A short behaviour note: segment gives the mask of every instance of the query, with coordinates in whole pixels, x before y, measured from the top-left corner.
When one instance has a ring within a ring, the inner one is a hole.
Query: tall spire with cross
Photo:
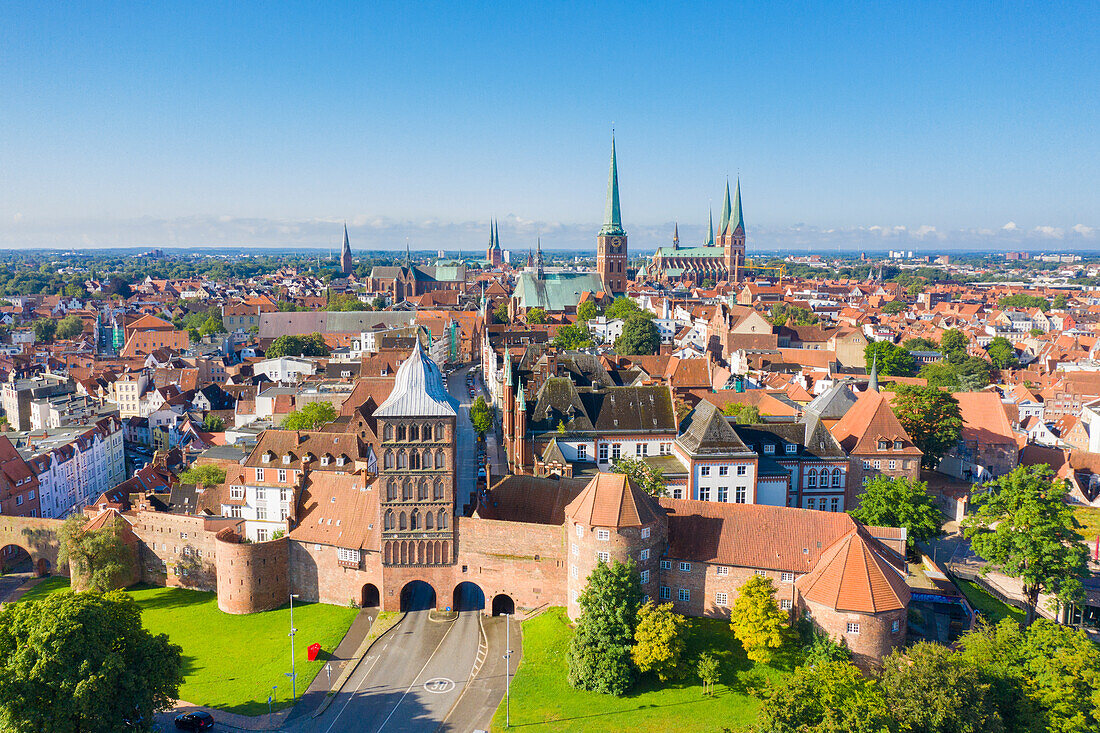
[[[613,133],[604,221],[598,233],[597,240],[597,271],[607,291],[614,293],[622,293],[626,291],[627,283],[627,237],[622,225],[619,194],[616,147]]]

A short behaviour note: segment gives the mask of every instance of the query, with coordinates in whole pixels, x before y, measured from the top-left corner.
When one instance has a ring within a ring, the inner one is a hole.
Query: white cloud
[[[1060,239],[1064,238],[1065,231],[1062,228],[1048,225],[1036,226],[1032,231],[1039,236],[1045,238]]]
[[[1092,237],[1096,232],[1095,228],[1081,224],[1077,224],[1072,227],[1072,231],[1084,237]]]
[[[1012,232],[1021,230],[1020,228],[1014,221],[1010,221],[1001,227],[1003,231],[1008,231]]]
[[[932,238],[937,238],[940,236],[935,226],[927,225],[923,225],[912,232],[913,236],[919,239]]]

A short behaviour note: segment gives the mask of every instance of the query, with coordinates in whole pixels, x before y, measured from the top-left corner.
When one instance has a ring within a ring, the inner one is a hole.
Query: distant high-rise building
[[[342,248],[340,258],[341,271],[343,275],[347,276],[353,273],[353,265],[352,256],[346,223],[344,224],[344,235]]]
[[[612,293],[622,293],[626,291],[627,279],[627,237],[621,223],[621,217],[617,173],[617,164],[615,144],[613,136],[607,196],[604,222],[597,237],[597,273],[602,280],[606,289]]]

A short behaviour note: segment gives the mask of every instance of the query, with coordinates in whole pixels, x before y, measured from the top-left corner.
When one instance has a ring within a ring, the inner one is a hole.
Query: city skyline
[[[536,6],[520,17],[490,10],[280,9],[194,7],[176,15],[154,8],[13,8],[0,34],[0,74],[13,81],[0,91],[0,248],[153,246],[338,247],[346,218],[356,249],[475,249],[486,243],[490,218],[501,221],[502,247],[526,251],[540,234],[547,249],[592,249],[600,219],[611,128],[617,128],[624,222],[636,254],[667,244],[677,221],[684,242],[703,239],[709,206],[717,210],[726,178],[742,177],[749,249],[1093,249],[1100,246],[1100,206],[1093,195],[1100,145],[1089,132],[1097,126],[1100,55],[1087,30],[1095,5],[1049,9],[1042,15],[951,12],[935,7],[821,9],[711,6],[683,12],[608,4],[593,12]]]

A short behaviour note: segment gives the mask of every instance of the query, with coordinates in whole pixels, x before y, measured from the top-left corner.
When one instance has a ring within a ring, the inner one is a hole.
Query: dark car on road
[[[214,720],[210,714],[203,711],[195,711],[197,712],[185,713],[177,716],[174,720],[176,729],[195,731],[211,730],[214,726]]]

